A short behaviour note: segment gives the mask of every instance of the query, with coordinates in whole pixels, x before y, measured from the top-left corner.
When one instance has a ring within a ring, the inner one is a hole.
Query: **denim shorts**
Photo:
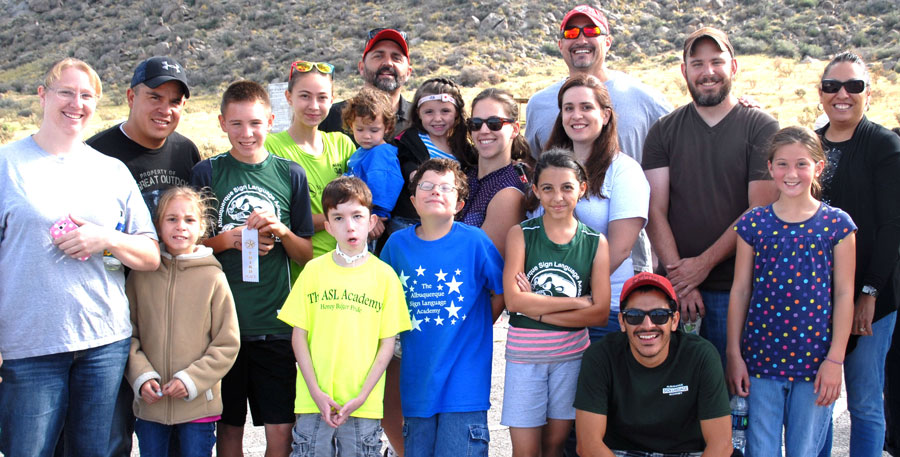
[[[336,455],[366,457],[380,457],[382,430],[379,419],[374,419],[351,417],[338,428],[333,428],[325,423],[321,415],[317,413],[299,414],[292,430],[292,448],[291,457],[332,457]]]
[[[427,418],[406,417],[404,423],[403,430],[405,455],[411,457],[488,457],[490,437],[487,422],[487,411],[477,411],[475,412],[453,412],[439,413]]]
[[[536,363],[524,363],[506,362],[506,368],[501,425],[522,428],[541,427],[547,423],[547,419],[574,420],[575,416],[574,399],[581,363],[581,359],[564,362]]]

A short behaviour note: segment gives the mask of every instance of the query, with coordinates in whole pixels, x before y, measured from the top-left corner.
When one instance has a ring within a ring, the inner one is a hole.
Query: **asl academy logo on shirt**
[[[675,396],[680,395],[689,391],[689,386],[682,384],[672,385],[667,386],[662,389],[662,394],[671,396]]]

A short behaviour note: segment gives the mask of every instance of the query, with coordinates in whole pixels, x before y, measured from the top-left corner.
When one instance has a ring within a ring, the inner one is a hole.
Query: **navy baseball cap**
[[[145,60],[139,64],[134,73],[131,83],[132,88],[139,84],[143,84],[151,88],[155,88],[166,82],[174,80],[180,82],[183,88],[185,98],[190,98],[190,91],[185,68],[174,58],[165,56],[157,56]]]

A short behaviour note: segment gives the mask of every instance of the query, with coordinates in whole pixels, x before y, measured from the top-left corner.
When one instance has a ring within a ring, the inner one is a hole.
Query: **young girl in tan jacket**
[[[177,432],[182,456],[210,456],[215,442],[215,424],[222,411],[220,381],[232,366],[238,354],[240,341],[237,317],[231,292],[220,266],[210,248],[197,244],[207,228],[204,198],[191,188],[177,187],[166,192],[159,201],[156,225],[162,246],[160,267],[154,272],[131,271],[126,283],[126,291],[130,304],[133,333],[126,375],[135,392],[134,411],[137,420],[135,425],[141,456],[167,456],[170,435]]]

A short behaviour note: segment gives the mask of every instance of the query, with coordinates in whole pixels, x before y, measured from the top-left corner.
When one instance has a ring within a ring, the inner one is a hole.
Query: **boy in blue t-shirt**
[[[342,111],[342,119],[345,131],[350,131],[359,147],[348,161],[348,176],[356,176],[363,180],[371,190],[373,197],[373,213],[378,216],[378,220],[369,237],[373,243],[382,233],[399,196],[404,182],[397,154],[397,147],[385,142],[385,136],[392,132],[395,124],[396,116],[390,98],[382,91],[364,87],[357,95],[348,100]]]
[[[421,224],[394,233],[384,247],[380,258],[394,268],[404,286],[411,318],[412,330],[401,334],[402,354],[400,385],[403,412],[406,421],[405,446],[406,456],[429,456],[488,455],[487,411],[489,407],[492,346],[492,324],[503,308],[502,287],[503,260],[491,241],[481,229],[454,222],[454,216],[463,206],[467,191],[466,179],[457,162],[447,159],[431,159],[422,164],[412,177],[410,184],[413,205],[421,219]]]

